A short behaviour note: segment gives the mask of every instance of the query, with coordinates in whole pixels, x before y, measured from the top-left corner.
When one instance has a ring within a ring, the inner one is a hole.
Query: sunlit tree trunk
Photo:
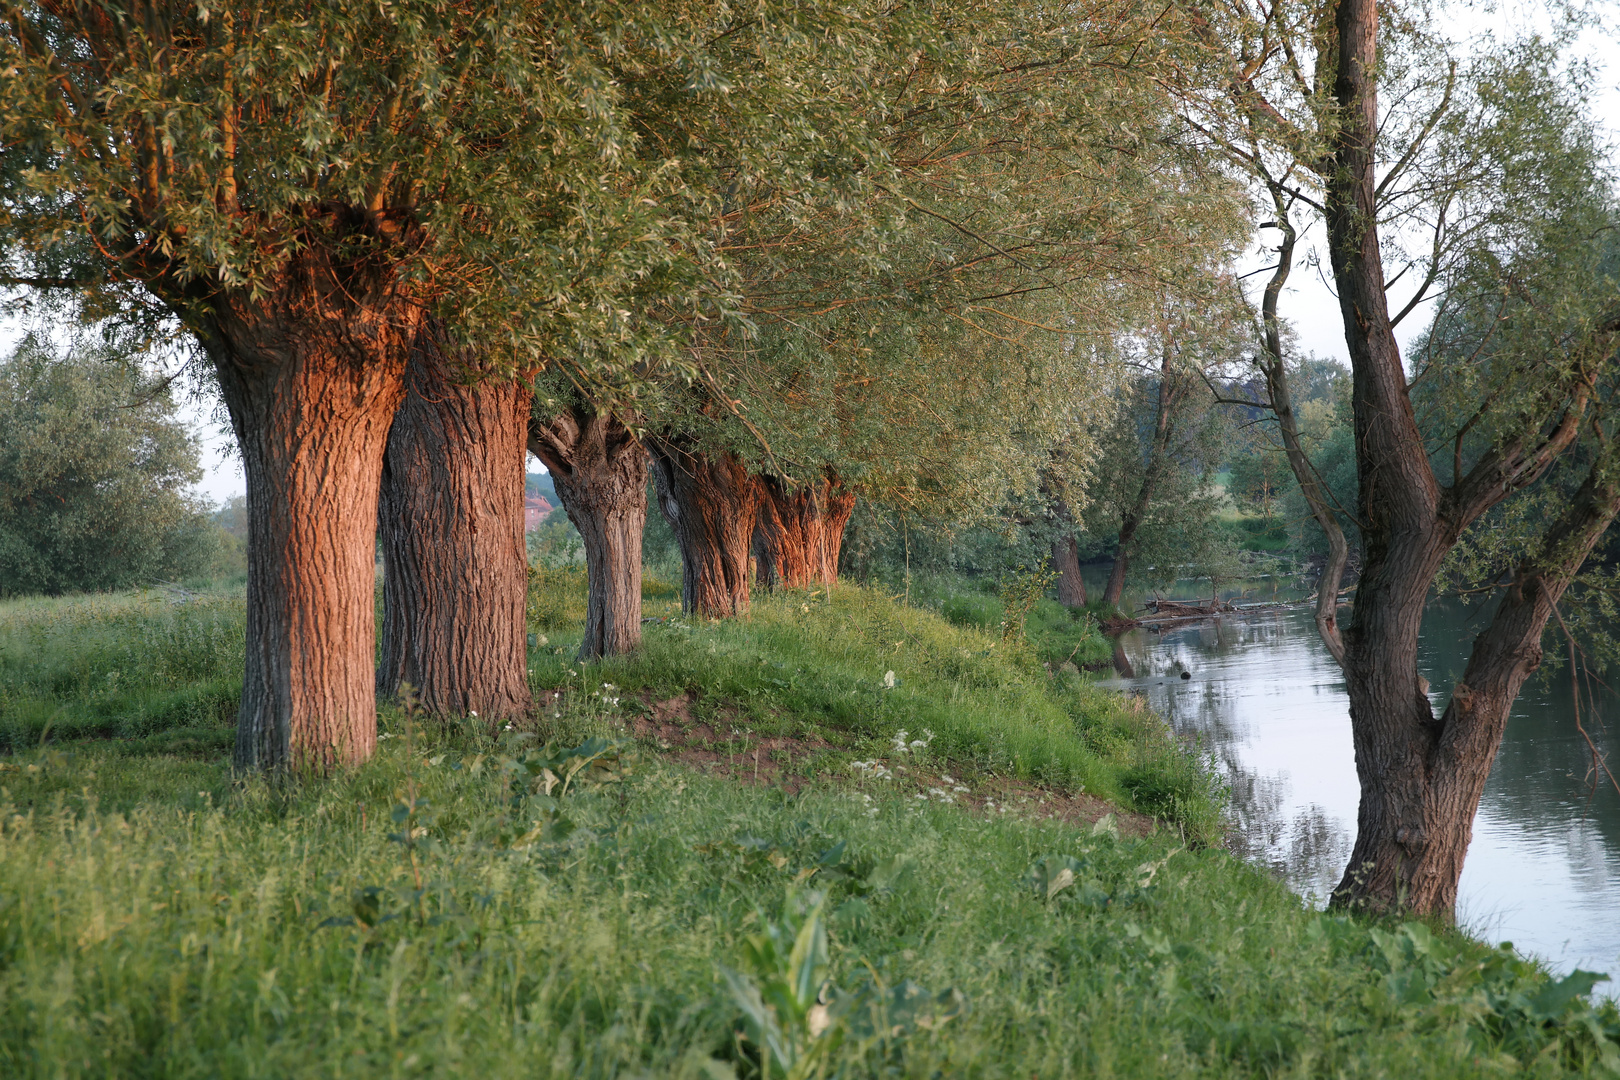
[[[546,465],[563,506],[581,536],[586,558],[588,590],[586,626],[578,657],[585,661],[634,651],[641,643],[642,542],[647,510],[647,451],[620,419],[582,405],[550,416],[535,415],[529,426],[528,448]]]
[[[689,447],[681,439],[662,438],[649,441],[660,508],[671,526],[682,553],[683,569],[682,610],[706,617],[727,617],[745,613],[749,606],[749,559],[761,487],[740,457],[729,453],[709,453]]]
[[[838,557],[841,549],[843,533],[854,507],[855,496],[841,488],[834,473],[795,488],[772,476],[761,476],[758,509],[752,544],[759,585],[767,589],[783,586],[797,588],[818,584],[828,586],[836,585]]]
[[[487,379],[470,385],[443,352],[446,344],[438,326],[424,326],[410,355],[405,399],[393,421],[383,470],[379,530],[384,562],[385,610],[377,691],[391,697],[406,683],[415,688],[426,711],[443,717],[475,714],[490,724],[525,715],[530,707],[524,618],[527,580],[523,510],[529,390],[514,380]]]
[[[375,548],[380,475],[389,428],[403,396],[406,356],[418,317],[386,278],[367,279],[362,269],[293,263],[280,289],[263,299],[217,294],[199,334],[212,360],[243,458],[249,518],[246,655],[234,761],[242,769],[323,769],[365,761],[375,751]]]

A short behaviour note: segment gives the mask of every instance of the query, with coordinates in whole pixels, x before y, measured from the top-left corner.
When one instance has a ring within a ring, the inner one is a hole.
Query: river
[[[1196,738],[1216,760],[1232,788],[1233,849],[1283,876],[1295,890],[1320,905],[1341,875],[1351,849],[1359,797],[1344,682],[1316,633],[1309,609],[1302,606],[1232,616],[1159,634],[1137,629],[1120,639],[1135,676],[1109,679],[1103,684],[1143,695],[1182,734]],[[1532,678],[1516,703],[1474,824],[1474,836],[1460,884],[1458,921],[1478,937],[1540,956],[1561,973],[1577,967],[1620,975],[1620,796],[1606,779],[1592,783],[1592,753],[1576,724],[1568,667]],[[1423,626],[1419,662],[1439,711],[1487,614],[1444,599],[1431,604]],[[1620,696],[1600,689],[1594,703],[1583,698],[1582,721],[1601,753],[1620,745]],[[1286,599],[1294,595],[1283,582],[1254,582],[1223,595]],[[1192,598],[1199,583],[1185,582],[1165,597]],[[1101,588],[1103,568],[1087,567],[1088,588]],[[1599,988],[1615,995],[1615,982]]]

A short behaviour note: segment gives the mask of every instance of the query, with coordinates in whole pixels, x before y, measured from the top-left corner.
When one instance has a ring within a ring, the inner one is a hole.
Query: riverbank
[[[191,679],[202,685],[219,673],[174,643],[229,637],[229,596],[200,609],[104,599],[9,623],[0,638],[0,717],[15,747],[0,771],[0,1072],[7,1076],[760,1075],[762,1046],[808,1075],[994,1076],[1559,1075],[1593,1067],[1620,1034],[1620,1017],[1510,954],[1415,926],[1374,927],[1308,910],[1279,881],[1198,840],[1193,791],[1167,800],[1160,824],[1129,816],[1197,770],[1153,716],[1076,678],[1056,677],[997,638],[852,588],[762,600],[747,623],[653,625],[642,657],[581,668],[562,633],[534,640],[535,683],[549,705],[533,738],[432,725],[389,711],[377,760],[335,779],[275,787],[233,780],[215,743],[163,741],[157,726]],[[151,709],[124,734],[106,733],[116,700]],[[72,742],[34,725],[51,696]],[[546,780],[588,759],[567,788]],[[153,648],[130,654],[126,637],[151,635]],[[146,655],[142,668],[100,667]]]

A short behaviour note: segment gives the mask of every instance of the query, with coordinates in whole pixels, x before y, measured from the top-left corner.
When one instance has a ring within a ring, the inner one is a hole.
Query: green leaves
[[[878,982],[864,982],[852,992],[840,992],[829,979],[830,961],[827,934],[822,922],[827,896],[817,892],[801,894],[790,888],[779,923],[762,918],[764,931],[747,937],[743,947],[743,970],[720,968],[734,1004],[740,1009],[749,1039],[760,1053],[762,1075],[768,1078],[779,1074],[791,1080],[828,1073],[845,1074],[834,1062],[855,1066],[876,1056],[882,1059],[900,1055],[905,1039],[920,1031],[932,1031],[968,1011],[967,998],[954,988],[935,995],[907,979],[891,989]]]
[[[629,774],[626,758],[633,744],[630,740],[593,737],[575,747],[561,748],[550,742],[519,757],[503,760],[502,769],[526,783],[527,790],[549,798],[561,799],[573,789],[622,782]]]

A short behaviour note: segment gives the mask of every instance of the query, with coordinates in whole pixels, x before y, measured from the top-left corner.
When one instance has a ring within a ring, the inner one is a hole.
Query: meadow
[[[1141,707],[1040,662],[1041,647],[856,586],[760,598],[748,620],[709,624],[681,619],[661,582],[650,581],[646,645],[636,657],[588,666],[573,663],[575,583],[564,569],[538,573],[531,610],[536,720],[494,732],[475,718],[448,725],[390,706],[375,761],[334,778],[243,779],[228,769],[232,673],[241,632],[240,593],[138,594],[10,603],[0,616],[0,1074],[9,1077],[396,1076],[1407,1077],[1604,1075],[1620,1069],[1620,1014],[1591,1000],[1592,976],[1551,977],[1537,965],[1441,927],[1324,915],[1219,847],[1221,792],[1197,756]]]

